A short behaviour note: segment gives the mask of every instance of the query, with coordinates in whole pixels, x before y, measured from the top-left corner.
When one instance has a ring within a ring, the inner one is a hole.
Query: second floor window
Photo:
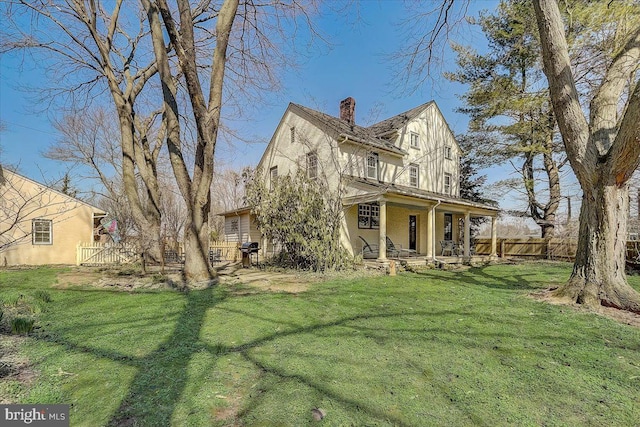
[[[270,168],[270,189],[274,190],[273,189],[277,180],[278,174],[278,168],[277,166],[273,166],[275,167]]]
[[[452,179],[452,175],[449,173],[445,173],[444,176],[444,193],[448,195],[451,195],[451,189]]]
[[[48,245],[52,244],[52,220],[34,219],[32,222],[32,244],[37,245]]]
[[[415,133],[416,132],[411,132],[410,135],[410,147],[415,148],[419,148],[419,134]]]
[[[314,152],[308,152],[306,159],[306,163],[307,177],[312,180],[317,178],[318,174],[318,163],[317,154]]]
[[[366,177],[377,180],[379,179],[378,168],[379,164],[378,153],[369,153],[367,157],[366,172]]]
[[[419,187],[419,170],[418,165],[412,164],[409,167],[409,182],[410,186],[415,187]]]

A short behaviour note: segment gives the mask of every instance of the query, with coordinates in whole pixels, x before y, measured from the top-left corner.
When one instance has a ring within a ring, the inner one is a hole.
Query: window
[[[445,146],[444,151],[445,149],[445,158],[448,159],[452,159],[452,150],[451,146]]]
[[[290,141],[292,144],[295,143],[296,139],[296,132],[295,127],[291,127],[290,130]]]
[[[378,170],[379,161],[377,153],[369,153],[367,157],[366,172],[366,177],[377,180],[379,179]]]
[[[358,227],[362,229],[379,229],[379,203],[371,203],[369,204],[358,204]]]
[[[410,147],[415,148],[419,148],[419,136],[417,133],[413,132],[411,132],[410,135]]]
[[[34,219],[32,222],[32,243],[35,245],[47,245],[52,244],[52,220]]]
[[[444,176],[444,193],[448,195],[451,195],[451,191],[452,175],[449,173],[445,173]]]
[[[275,186],[276,180],[277,182],[278,172],[278,167],[276,166],[270,168],[270,189],[273,190]]]
[[[232,219],[230,225],[230,231],[233,233],[237,233],[239,228],[238,225],[238,219]]]
[[[418,187],[419,185],[419,169],[418,165],[412,163],[409,167],[409,180],[410,186],[414,187]]]
[[[316,179],[318,175],[318,165],[317,154],[314,152],[309,152],[307,155],[306,159],[307,177],[310,179]]]

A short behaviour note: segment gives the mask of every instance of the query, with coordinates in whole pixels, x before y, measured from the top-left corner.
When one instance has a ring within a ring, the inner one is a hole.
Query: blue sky
[[[404,2],[393,0],[364,0],[359,7],[359,19],[346,20],[330,14],[317,21],[317,25],[332,43],[332,47],[311,54],[299,69],[282,75],[282,91],[269,95],[269,105],[261,106],[251,120],[242,126],[244,135],[256,135],[257,142],[251,144],[235,141],[230,145],[219,143],[216,155],[218,164],[238,169],[257,163],[289,102],[294,102],[337,116],[339,101],[349,96],[356,98],[356,121],[362,125],[371,121],[370,110],[377,109],[379,121],[434,99],[455,133],[465,133],[468,121],[466,116],[455,111],[460,105],[459,95],[464,93],[466,87],[448,81],[440,76],[440,72],[455,70],[454,59],[450,49],[442,60],[442,67],[434,70],[433,77],[412,93],[401,93],[394,81],[395,71],[386,54],[397,51],[403,36],[399,24],[407,15]],[[38,86],[45,74],[28,62],[22,63],[15,57],[0,57],[0,118],[7,128],[0,133],[0,162],[18,165],[21,173],[41,182],[55,181],[65,173],[66,166],[42,157],[41,153],[59,137],[49,122],[55,111],[33,112],[42,107],[34,104],[28,93],[19,90],[20,85]],[[473,44],[476,49],[483,50],[486,42],[481,34],[468,29],[456,35],[456,41],[465,45]],[[510,166],[481,171],[489,176],[489,182],[509,177]],[[479,10],[496,8],[497,0],[472,2],[470,13],[476,15]],[[502,208],[514,203],[502,200]]]
[[[402,112],[432,99],[436,101],[455,132],[465,132],[467,117],[454,112],[460,101],[455,95],[463,93],[464,88],[440,78],[428,83],[412,94],[403,94],[394,89],[394,71],[385,55],[395,50],[402,39],[397,23],[406,15],[402,2],[390,0],[368,0],[360,5],[360,19],[351,24],[336,16],[327,15],[317,23],[334,45],[310,57],[300,69],[283,76],[282,92],[270,95],[270,103],[261,108],[252,121],[244,126],[250,134],[254,134],[264,141],[268,141],[289,101],[294,102],[337,115],[339,101],[349,96],[356,98],[356,120],[361,123],[366,122],[373,107],[379,110],[379,120]],[[60,178],[67,166],[42,158],[41,153],[59,137],[49,121],[56,111],[32,111],[40,109],[29,94],[18,88],[25,85],[37,87],[44,78],[44,73],[33,65],[13,56],[0,57],[0,117],[6,128],[0,135],[2,149],[0,162],[18,165],[21,172],[36,180]],[[235,167],[256,164],[265,148],[265,143],[253,143],[235,142],[232,147],[221,145],[218,154],[220,162]],[[475,4],[476,9],[490,8],[495,2],[485,1]],[[451,59],[446,66],[453,67]]]

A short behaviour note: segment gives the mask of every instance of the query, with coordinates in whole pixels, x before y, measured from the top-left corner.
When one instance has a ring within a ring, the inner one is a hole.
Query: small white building
[[[469,228],[470,218],[476,216],[491,217],[494,231],[498,208],[459,198],[460,160],[461,150],[437,105],[431,101],[366,128],[355,124],[355,99],[347,98],[340,103],[340,116],[336,117],[290,102],[258,165],[267,184],[279,176],[293,174],[300,168],[305,168],[308,177],[323,180],[329,189],[341,190],[343,205],[342,245],[353,255],[362,254],[382,260],[387,259],[389,243],[433,260],[442,253],[443,244],[455,242],[466,257],[470,255]],[[248,208],[224,212],[226,240],[239,242],[263,241]],[[495,253],[495,233],[491,252]],[[271,245],[261,242],[264,250]]]

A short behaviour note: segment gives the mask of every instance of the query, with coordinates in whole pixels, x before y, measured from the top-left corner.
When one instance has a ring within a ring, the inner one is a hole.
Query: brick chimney
[[[345,121],[350,124],[355,124],[355,101],[352,97],[348,97],[340,102],[340,119]]]

